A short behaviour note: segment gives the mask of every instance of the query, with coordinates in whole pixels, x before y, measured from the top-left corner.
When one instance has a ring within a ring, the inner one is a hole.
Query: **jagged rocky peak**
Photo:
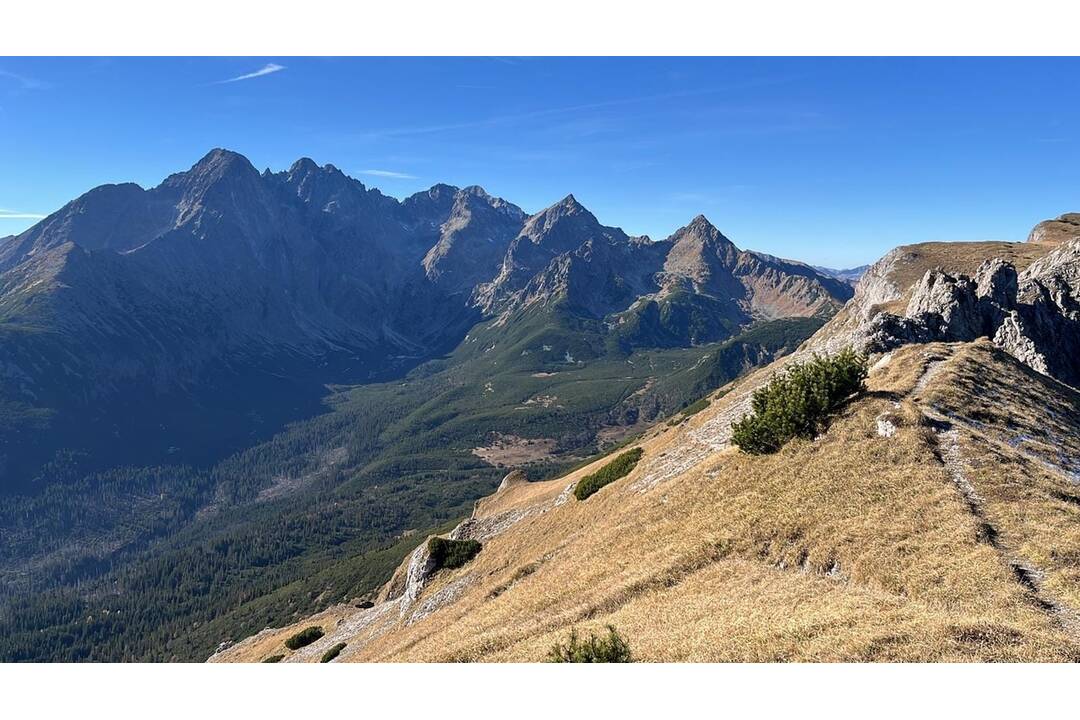
[[[254,204],[262,204],[261,198],[266,187],[262,177],[246,157],[235,152],[219,148],[211,151],[187,171],[170,176],[154,192],[179,192],[181,197],[175,202],[178,212],[177,223],[182,224],[195,218],[205,207],[214,206],[219,213],[238,213],[243,217]]]
[[[587,213],[591,214],[576,198],[571,192],[557,203],[552,206],[549,210],[561,213],[568,214]]]
[[[729,270],[735,267],[740,255],[740,250],[703,215],[698,215],[687,225],[679,229],[667,239],[672,246],[665,264],[665,271],[687,275],[700,282],[706,282],[709,275],[714,274],[717,266]]]
[[[499,276],[492,282],[492,287],[498,289],[498,294],[520,289],[537,273],[544,269],[557,256],[575,251],[593,242],[628,244],[630,240],[620,229],[605,227],[571,194],[549,207],[527,218],[518,235],[510,242]]]
[[[435,227],[442,224],[450,213],[460,189],[451,185],[441,183],[435,185],[424,191],[418,192],[406,198],[402,203],[406,221],[414,224]]]
[[[496,211],[520,223],[527,217],[522,209],[502,198],[491,195],[482,187],[478,185],[471,185],[459,190],[455,189],[452,199],[453,203],[450,211],[452,220],[454,215],[472,211],[477,209]]]
[[[568,251],[581,244],[592,235],[599,233],[603,230],[595,216],[571,194],[553,205],[528,218],[522,231],[521,235],[536,244],[550,245],[555,252],[563,252]]]
[[[1054,219],[1041,222],[1033,228],[1027,240],[1028,242],[1058,244],[1080,238],[1080,213],[1066,213]]]
[[[318,164],[311,158],[304,156],[295,161],[289,168],[288,173],[291,176],[300,174],[305,175],[320,170]]]
[[[459,187],[443,183],[437,183],[427,190],[410,196],[409,200],[414,200],[418,202],[424,200],[447,207],[452,203],[457,195],[460,191]]]
[[[746,305],[748,300],[747,288],[732,274],[743,253],[703,215],[698,215],[687,225],[677,230],[665,242],[670,248],[664,261],[660,282],[668,292],[684,288],[720,297],[729,298]]]
[[[521,229],[525,214],[520,208],[500,198],[493,197],[476,185],[459,190],[455,189],[449,209],[440,214],[432,215],[429,221],[434,224],[442,217],[438,240],[425,255],[422,262],[426,277],[452,293],[471,293],[474,287],[492,278],[498,272],[509,245]]]
[[[372,193],[381,196],[377,191],[370,191],[359,181],[346,175],[331,163],[320,166],[310,158],[304,157],[296,161],[288,170],[277,177],[296,197],[316,210],[324,212],[357,212],[362,208],[365,195]]]
[[[478,185],[470,185],[457,192],[455,200],[464,204],[470,199],[474,199],[489,207],[518,221],[524,221],[526,214],[522,209],[500,197],[490,195],[485,189]]]
[[[292,164],[285,174],[286,181],[290,184],[299,185],[309,181],[314,178],[331,178],[338,182],[350,181],[354,184],[363,187],[359,181],[349,178],[335,166],[331,164],[320,166],[313,160],[307,157],[302,157]]]
[[[230,150],[219,148],[215,148],[209,152],[187,171],[175,174],[166,179],[163,185],[169,186],[179,185],[189,187],[204,187],[226,178],[242,178],[259,177],[259,173],[245,156]]]

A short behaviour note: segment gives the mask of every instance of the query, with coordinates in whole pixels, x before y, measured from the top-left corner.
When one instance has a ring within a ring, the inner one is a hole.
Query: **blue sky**
[[[1022,239],[1037,221],[1080,208],[1080,61],[1073,59],[978,59],[408,58],[334,59],[274,57],[270,58],[150,59],[0,58],[0,236],[20,231],[67,201],[100,183],[132,181],[151,187],[219,145],[243,153],[260,168],[284,169],[301,155],[335,166],[397,198],[441,182],[480,185],[534,213],[571,192],[605,223],[660,239],[702,212],[739,246],[837,267],[872,261],[895,245],[930,240]]]

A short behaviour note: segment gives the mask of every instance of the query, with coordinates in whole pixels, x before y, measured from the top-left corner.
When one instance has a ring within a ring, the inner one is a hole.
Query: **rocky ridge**
[[[1080,385],[1080,226],[1073,236],[1065,237],[1022,271],[999,257],[986,258],[971,276],[936,267],[927,270],[908,292],[909,298],[904,310],[896,312],[880,309],[884,304],[900,300],[902,293],[888,278],[896,250],[867,272],[849,312],[857,321],[845,333],[827,337],[833,347],[840,339],[867,353],[882,353],[910,343],[965,342],[984,337],[1032,368],[1074,386]]]

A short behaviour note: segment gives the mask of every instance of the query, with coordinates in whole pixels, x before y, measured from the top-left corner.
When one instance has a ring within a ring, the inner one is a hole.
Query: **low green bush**
[[[266,657],[261,663],[278,663],[284,658],[284,654],[277,654]]]
[[[328,663],[335,659],[346,646],[348,644],[341,642],[334,645],[323,654],[320,660],[321,663]]]
[[[481,542],[473,540],[451,540],[439,537],[431,537],[428,543],[428,548],[430,555],[434,562],[436,570],[457,568],[463,566],[477,555],[482,548]]]
[[[572,629],[568,644],[556,643],[549,652],[548,661],[556,663],[628,663],[633,661],[628,643],[616,630],[614,626],[607,625],[608,635],[604,638],[591,633],[587,640],[581,641],[576,631]]]
[[[584,500],[608,484],[625,476],[631,472],[643,455],[643,450],[638,447],[619,455],[613,460],[596,471],[582,478],[575,487],[574,494],[579,501]]]
[[[751,404],[753,413],[732,424],[732,440],[743,451],[752,454],[764,454],[776,452],[788,441],[797,437],[811,439],[826,428],[830,417],[840,405],[853,395],[863,391],[868,370],[866,357],[849,349],[830,357],[816,356],[808,362],[793,364],[763,387],[753,393]]]
[[[324,633],[323,628],[316,626],[310,626],[292,636],[285,641],[285,646],[291,650],[295,650],[308,645],[323,637]]]

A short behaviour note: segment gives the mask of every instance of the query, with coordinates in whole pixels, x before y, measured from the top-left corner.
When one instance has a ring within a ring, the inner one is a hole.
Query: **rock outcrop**
[[[1031,368],[1074,386],[1080,385],[1080,236],[1069,236],[1080,232],[1080,215],[1071,214],[1039,225],[1032,233],[1030,241],[1048,246],[1046,253],[1019,272],[1013,264],[999,257],[987,257],[971,276],[938,267],[927,269],[915,284],[905,291],[894,282],[895,265],[904,253],[903,247],[888,254],[865,274],[853,301],[832,328],[808,344],[811,349],[828,352],[842,345],[852,345],[863,352],[882,353],[906,344],[936,342],[968,342],[984,337]],[[906,295],[908,299],[902,310],[895,309]]]

